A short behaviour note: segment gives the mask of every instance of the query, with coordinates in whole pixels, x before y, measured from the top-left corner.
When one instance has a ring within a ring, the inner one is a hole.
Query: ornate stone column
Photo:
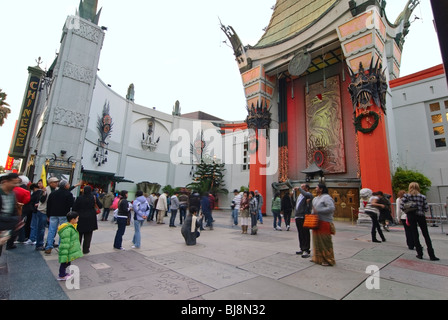
[[[388,76],[383,68],[383,61],[387,61],[386,44],[395,41],[389,38],[386,31],[388,27],[386,19],[381,14],[380,8],[372,6],[349,21],[339,26],[337,31],[346,60],[351,78],[351,82],[348,89],[351,95],[354,111],[354,125],[357,132],[359,172],[361,178],[362,188],[368,188],[374,191],[381,191],[392,195],[392,187],[388,143],[386,128],[386,95],[388,87]],[[370,222],[370,218],[360,213],[358,222],[366,221]],[[399,74],[398,66],[389,72],[392,74]],[[392,55],[399,54],[397,50],[392,50]],[[388,61],[394,62],[399,61],[399,57]],[[392,46],[396,49],[399,46]]]
[[[265,200],[261,212],[266,213],[266,162],[268,149],[267,149],[271,119],[270,106],[275,84],[275,79],[266,75],[263,66],[258,66],[248,71],[242,73],[242,77],[247,103],[248,116],[246,120],[248,128],[251,132],[249,144],[250,160],[250,176],[249,187],[251,191],[257,190],[261,193]]]

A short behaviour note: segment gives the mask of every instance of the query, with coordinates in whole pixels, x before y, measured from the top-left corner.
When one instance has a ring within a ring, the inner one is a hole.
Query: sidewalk
[[[429,227],[436,254],[441,261],[431,262],[426,253],[423,260],[416,259],[416,252],[407,249],[403,228],[399,226],[392,227],[390,232],[385,232],[386,243],[370,243],[370,227],[353,225],[349,222],[335,222],[337,232],[333,238],[336,266],[330,267],[319,266],[294,253],[299,250],[295,222],[291,223],[291,231],[273,231],[272,217],[264,217],[264,224],[259,224],[258,235],[242,234],[239,226],[232,228],[229,211],[216,211],[212,214],[215,220],[214,230],[202,231],[196,246],[187,247],[180,233],[180,226],[173,228],[168,227],[168,218],[164,217],[166,224],[159,225],[154,222],[146,222],[142,228],[142,249],[132,249],[133,225],[127,227],[123,244],[125,251],[112,249],[116,228],[115,223],[98,221],[99,229],[93,233],[91,252],[73,263],[80,270],[80,289],[67,289],[66,284],[56,281],[58,269],[57,249],[50,255],[35,251],[33,246],[17,245],[17,249],[4,251],[0,259],[0,299],[21,300],[187,300],[407,300],[448,300],[448,236],[438,227]],[[372,278],[366,270],[371,265],[380,271]],[[379,289],[368,289],[366,281],[371,284],[379,284]]]

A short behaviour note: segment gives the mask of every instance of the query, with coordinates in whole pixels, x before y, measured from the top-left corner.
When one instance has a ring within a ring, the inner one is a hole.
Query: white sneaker
[[[289,231],[290,230],[290,226],[287,226],[286,231]]]
[[[24,243],[24,244],[29,245],[35,245],[36,243],[36,241],[33,241],[29,239],[25,242]]]
[[[57,280],[60,281],[64,281],[71,280],[73,278],[74,274],[67,274],[63,277],[58,277]]]
[[[279,225],[278,227],[277,225],[276,230],[281,231],[282,231],[282,229]]]

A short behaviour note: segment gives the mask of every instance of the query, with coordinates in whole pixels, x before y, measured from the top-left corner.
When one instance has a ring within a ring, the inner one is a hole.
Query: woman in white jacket
[[[158,212],[157,213],[157,224],[164,224],[163,220],[166,212],[168,210],[167,197],[167,192],[165,192],[161,194],[158,200],[156,208]]]

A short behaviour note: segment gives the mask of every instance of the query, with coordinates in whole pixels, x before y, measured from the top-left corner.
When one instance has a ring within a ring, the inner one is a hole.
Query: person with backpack
[[[103,207],[103,211],[101,221],[108,221],[108,217],[111,209],[115,210],[117,208],[112,208],[112,205],[115,199],[114,195],[111,190],[103,197],[102,201]]]
[[[383,242],[387,241],[381,230],[380,223],[379,225],[378,219],[380,212],[380,208],[382,208],[386,205],[379,203],[380,192],[376,192],[372,192],[367,203],[365,207],[364,213],[371,217],[372,222],[372,226],[371,231],[372,242],[381,243],[376,237],[377,231]]]
[[[134,220],[134,234],[132,242],[133,244],[132,248],[139,249],[141,245],[141,234],[140,230],[145,220],[149,214],[150,207],[146,199],[143,194],[143,191],[139,190],[136,193],[136,198],[133,202]]]
[[[436,261],[441,260],[435,256],[434,250],[427,226],[426,217],[425,213],[429,210],[429,206],[426,197],[420,193],[420,185],[416,182],[410,182],[407,193],[403,195],[400,206],[401,210],[406,212],[407,217],[413,237],[418,259],[423,259],[423,248],[420,243],[417,226],[419,226],[426,243],[427,251],[431,261]],[[413,204],[407,209],[407,204]]]

